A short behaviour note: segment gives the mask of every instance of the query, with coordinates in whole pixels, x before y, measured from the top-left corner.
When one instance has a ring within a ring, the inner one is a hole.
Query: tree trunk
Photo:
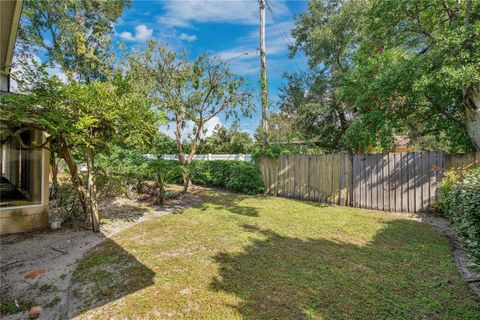
[[[476,151],[480,151],[480,83],[464,91],[464,101],[466,108],[466,125],[468,134],[476,150]]]
[[[58,177],[57,179],[58,173],[58,167],[57,160],[55,156],[55,152],[51,146],[50,155],[51,174],[52,182],[52,186],[50,192],[49,198],[50,200],[56,198],[58,190]]]
[[[94,172],[94,153],[92,145],[87,145],[86,149],[87,157],[87,162],[88,184],[88,189],[90,205],[91,212],[92,228],[94,232],[99,232],[99,215],[97,199]]]
[[[157,197],[156,204],[161,205],[165,204],[164,203],[165,197],[165,186],[161,185],[158,185]]]
[[[188,173],[184,173],[182,174],[183,178],[183,191],[181,192],[185,193],[189,190],[188,189],[191,185],[191,181]]]
[[[72,183],[77,194],[79,198],[80,204],[85,217],[88,217],[88,213],[85,190],[84,186],[78,174],[78,168],[75,162],[69,146],[64,137],[60,135],[59,138],[59,143],[60,153],[65,161],[69,169]]]
[[[468,134],[476,151],[480,151],[480,83],[477,83],[471,87],[464,90],[464,101],[466,108],[466,125]],[[464,23],[465,29],[467,33],[467,45],[469,45],[475,35],[474,34],[471,29],[470,21],[471,13],[471,0],[466,0],[465,5],[465,14]]]

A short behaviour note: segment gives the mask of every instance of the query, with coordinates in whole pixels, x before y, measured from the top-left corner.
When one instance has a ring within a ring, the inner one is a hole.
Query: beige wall
[[[48,214],[49,192],[49,176],[50,172],[49,161],[49,152],[46,148],[42,149],[43,165],[43,182],[42,179],[42,172],[41,168],[33,169],[37,172],[35,174],[38,178],[37,183],[43,183],[42,190],[43,190],[42,199],[43,200],[41,204],[28,206],[7,208],[0,208],[0,234],[20,232],[35,230],[49,227],[48,226]]]

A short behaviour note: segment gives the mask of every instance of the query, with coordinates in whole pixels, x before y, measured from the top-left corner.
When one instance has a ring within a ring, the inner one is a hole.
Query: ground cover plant
[[[436,206],[440,208],[442,212],[452,223],[453,228],[462,241],[463,245],[468,251],[471,258],[471,262],[475,268],[480,269],[480,174],[480,168],[475,168],[461,172],[454,170],[449,171],[439,185],[439,200]]]
[[[217,191],[201,191],[204,204],[178,214],[161,217],[137,225],[115,236],[81,260],[74,275],[71,290],[72,302],[80,319],[131,318],[153,319],[164,318],[228,319],[475,319],[480,315],[480,305],[470,292],[453,261],[447,240],[427,225],[400,216],[354,208],[339,207],[272,197],[240,195]]]

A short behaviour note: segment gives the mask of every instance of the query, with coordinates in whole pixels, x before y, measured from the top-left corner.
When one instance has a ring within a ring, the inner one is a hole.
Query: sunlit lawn
[[[140,224],[118,235],[100,247],[81,262],[75,274],[72,296],[83,304],[79,318],[112,319],[160,319],[164,318],[221,319],[479,319],[480,305],[472,296],[454,264],[447,240],[426,225],[389,214],[351,208],[330,206],[279,198],[243,196],[219,192],[203,192],[204,205],[178,214],[160,217]]]

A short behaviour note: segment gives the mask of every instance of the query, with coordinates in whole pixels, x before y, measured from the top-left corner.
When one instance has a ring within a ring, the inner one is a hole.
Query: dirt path
[[[140,222],[163,215],[178,212],[192,206],[201,204],[201,198],[194,194],[189,194],[181,199],[173,200],[162,207],[149,207],[125,198],[110,199],[101,204],[102,224],[100,233],[94,233],[89,230],[62,229],[54,231],[44,231],[4,236],[0,237],[1,268],[0,279],[0,291],[3,306],[7,303],[10,308],[17,306],[40,306],[44,309],[38,319],[66,319],[69,312],[68,288],[78,261],[90,250],[111,236]],[[2,319],[28,319],[27,312],[23,312],[2,316]]]

